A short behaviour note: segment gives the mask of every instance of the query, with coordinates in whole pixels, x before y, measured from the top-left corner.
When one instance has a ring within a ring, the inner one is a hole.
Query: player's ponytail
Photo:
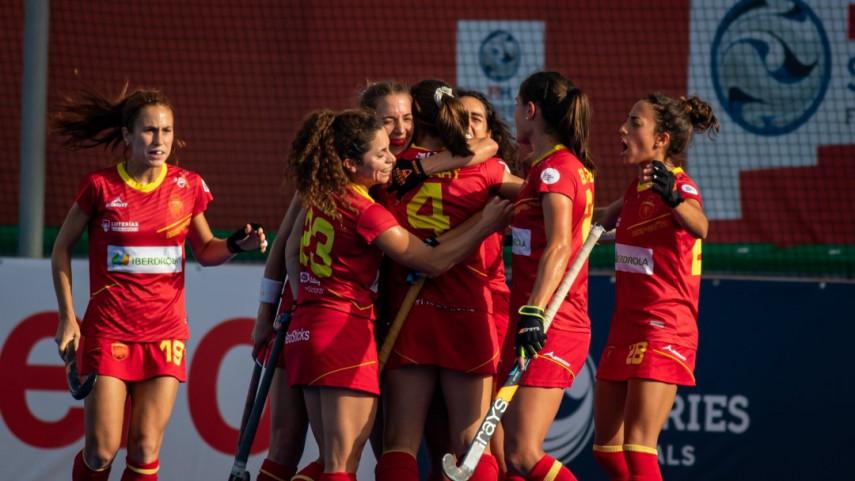
[[[675,99],[658,92],[648,95],[644,100],[653,108],[656,125],[654,130],[656,134],[668,133],[670,139],[666,155],[676,165],[681,165],[692,139],[694,131],[705,132],[712,138],[719,130],[719,124],[710,105],[697,97],[686,98],[682,97]]]
[[[411,91],[415,128],[415,138],[417,143],[426,136],[435,137],[441,141],[444,147],[456,156],[469,156],[474,155],[469,148],[466,136],[468,129],[468,113],[449,85],[439,80],[423,80],[412,86]]]

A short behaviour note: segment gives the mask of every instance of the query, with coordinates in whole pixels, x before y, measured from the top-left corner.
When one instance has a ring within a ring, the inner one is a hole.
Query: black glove
[[[429,177],[425,172],[419,159],[412,160],[398,159],[392,173],[389,185],[387,190],[392,193],[395,193],[398,198],[402,198],[405,194],[420,184]]]
[[[544,310],[536,306],[524,305],[518,311],[520,318],[517,325],[518,330],[516,335],[515,352],[523,351],[526,357],[532,357],[543,348],[547,339],[546,333],[544,331]]]
[[[249,236],[245,231],[245,227],[241,227],[232,233],[227,239],[227,248],[233,255],[242,252],[246,251],[238,245],[238,241],[241,241],[245,239]],[[256,232],[260,229],[263,229],[263,225],[256,223],[250,223],[251,230]]]
[[[685,200],[681,195],[679,190],[675,188],[675,183],[676,179],[674,174],[668,170],[664,163],[657,161],[652,161],[652,190],[661,196],[666,204],[673,209]]]

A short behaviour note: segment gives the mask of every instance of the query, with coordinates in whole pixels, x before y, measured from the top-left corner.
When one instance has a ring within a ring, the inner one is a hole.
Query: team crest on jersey
[[[652,201],[646,200],[640,203],[640,205],[638,210],[638,214],[641,219],[645,219],[651,217],[655,209],[655,205]]]
[[[128,357],[129,349],[127,345],[123,343],[119,342],[113,342],[111,345],[111,354],[113,358],[118,361],[121,361]]]
[[[108,219],[103,219],[101,223],[101,226],[104,232],[108,232],[110,227],[110,220]]]
[[[175,177],[174,183],[180,188],[185,188],[187,185],[187,181],[185,177],[184,176],[180,176],[176,178]]]
[[[171,215],[174,217],[178,216],[183,212],[184,202],[179,198],[171,198],[168,203],[168,207]]]
[[[118,196],[104,205],[108,209],[112,209],[125,208],[129,205],[128,204],[122,200],[121,196]]]
[[[545,184],[549,185],[554,184],[560,180],[560,174],[558,170],[550,167],[543,170],[540,175],[541,181]]]

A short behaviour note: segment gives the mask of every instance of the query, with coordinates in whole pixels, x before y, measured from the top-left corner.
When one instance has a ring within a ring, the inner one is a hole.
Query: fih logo
[[[512,78],[518,71],[520,65],[521,55],[521,49],[518,41],[513,34],[503,30],[496,30],[486,37],[481,44],[479,50],[479,57],[480,65],[485,75],[492,80],[497,81],[503,81]]]
[[[758,135],[773,136],[789,133],[803,124],[816,112],[824,97],[830,80],[831,58],[829,43],[821,22],[811,9],[801,0],[742,0],[729,10],[718,27],[712,46],[711,67],[714,87],[718,98],[732,119],[748,131]]]
[[[566,464],[570,462],[586,449],[594,431],[593,413],[595,364],[590,356],[586,359],[585,367],[577,376],[570,389],[565,390],[558,412],[544,442],[544,449],[557,459]]]

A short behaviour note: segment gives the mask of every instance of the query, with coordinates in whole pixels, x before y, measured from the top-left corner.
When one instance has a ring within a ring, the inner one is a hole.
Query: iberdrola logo
[[[130,260],[130,256],[120,251],[114,254],[110,261],[112,265],[128,265]]]

